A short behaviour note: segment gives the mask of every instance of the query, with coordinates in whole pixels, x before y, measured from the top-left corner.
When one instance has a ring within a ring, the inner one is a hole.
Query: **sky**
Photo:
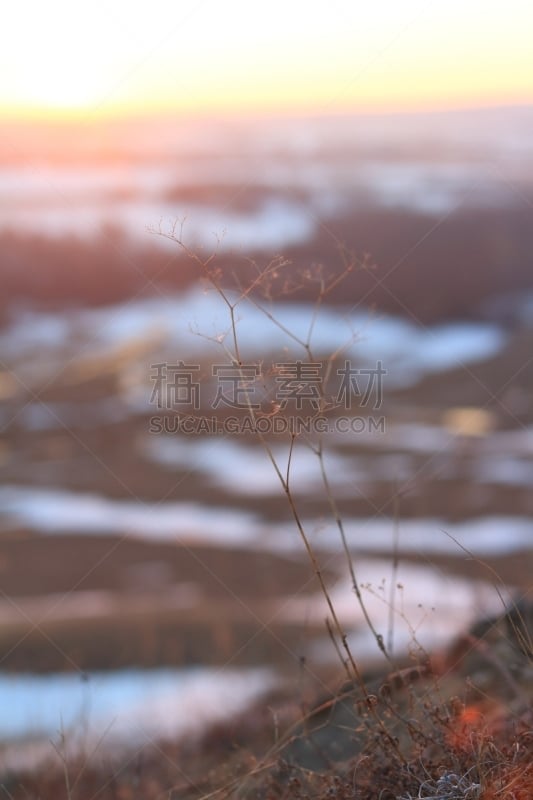
[[[271,0],[267,3],[256,0],[109,0],[20,0],[3,4],[0,34],[0,111],[5,115],[98,116],[160,112],[285,112],[387,111],[529,103],[533,101],[533,4],[528,0],[374,0],[362,3],[358,0]]]

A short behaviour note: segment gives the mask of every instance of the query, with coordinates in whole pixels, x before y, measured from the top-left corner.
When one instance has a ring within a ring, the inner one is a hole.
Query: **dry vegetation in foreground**
[[[158,742],[130,756],[102,756],[103,746],[95,759],[68,759],[68,741],[58,746],[59,760],[35,773],[4,775],[0,784],[3,794],[11,800],[137,800],[260,798],[267,800],[309,800],[313,798],[343,800],[529,800],[533,795],[533,603],[527,598],[499,618],[482,621],[444,653],[434,655],[426,664],[382,675],[364,675],[364,687],[345,684],[340,690],[305,697],[288,689],[277,690],[241,716],[212,728],[198,741]]]
[[[68,741],[58,751],[60,765],[31,774],[4,775],[0,789],[9,800],[98,800],[169,800],[177,798],[263,798],[267,800],[416,800],[527,800],[533,797],[533,605],[527,593],[502,609],[501,617],[481,622],[445,652],[428,655],[419,649],[411,662],[397,663],[367,612],[356,569],[345,537],[343,521],[329,486],[322,439],[312,443],[324,480],[324,493],[338,532],[354,594],[384,660],[381,673],[367,674],[356,659],[330,597],[319,558],[311,547],[291,483],[291,455],[296,444],[294,435],[287,440],[287,464],[279,464],[268,441],[258,434],[288,503],[295,526],[329,611],[328,629],[343,672],[330,681],[331,690],[304,697],[299,691],[278,690],[239,718],[210,730],[200,741],[160,742],[127,757],[109,757],[107,764],[97,766],[94,759],[77,760],[67,757]],[[279,281],[280,261],[260,271],[250,264],[251,281],[247,287],[239,286],[238,300],[232,300],[212,255],[203,261],[196,253],[186,253],[225,302],[230,320],[223,348],[231,364],[243,366],[236,320],[240,301],[249,298],[267,314],[271,280]],[[356,266],[355,260],[343,252],[343,271],[329,282],[320,272],[303,277],[318,289],[317,307]],[[315,360],[311,344],[312,322],[307,340],[293,339],[310,363]],[[329,410],[329,399],[325,393],[320,398],[321,412]],[[266,304],[257,299],[259,288]]]

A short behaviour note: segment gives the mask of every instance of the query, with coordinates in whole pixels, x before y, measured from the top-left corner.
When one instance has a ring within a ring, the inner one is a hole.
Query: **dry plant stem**
[[[394,516],[393,561],[390,592],[389,597],[389,615],[387,641],[387,648],[392,658],[394,635],[394,617],[395,599],[397,580],[397,576],[399,564],[399,498],[396,486],[394,497]]]
[[[327,602],[336,632],[347,657],[343,657],[330,624],[326,619],[327,628],[341,662],[346,670],[349,680],[355,679],[365,698],[367,708],[385,737],[404,760],[397,744],[390,735],[380,718],[349,646],[346,634],[342,627],[338,618],[314,552],[311,546],[300,518],[290,488],[290,468],[294,446],[295,436],[291,437],[286,475],[283,476],[268,444],[262,435],[257,434],[277,474],[287,498],[295,522],[323,594]],[[329,505],[338,529],[349,570],[353,588],[367,623],[380,649],[390,663],[392,662],[385,648],[382,636],[377,632],[368,613],[355,573],[342,519],[330,486],[323,456],[323,446],[321,438],[318,448],[314,451],[319,459],[321,473]],[[310,346],[310,340],[320,305],[326,293],[323,283],[321,289],[306,341],[300,339],[284,326],[269,312],[252,298],[252,302],[276,325],[305,349],[309,361],[314,363],[314,355]],[[238,364],[242,364],[239,352],[233,316],[232,321],[235,347]],[[325,407],[327,402],[322,389],[321,394],[321,410]],[[212,282],[217,291],[224,296],[224,289]],[[337,352],[330,357],[328,364],[329,370]],[[249,407],[249,412],[255,421],[256,416],[253,408]],[[232,306],[225,296],[226,305]]]
[[[367,625],[375,639],[379,649],[392,666],[394,665],[385,645],[383,637],[376,629],[372,621],[362,595],[353,564],[353,560],[348,545],[343,521],[338,509],[329,481],[324,462],[322,440],[321,436],[318,447],[314,451],[319,460],[321,475],[325,490],[328,503],[336,526],[338,530],[349,571],[353,590],[355,594]],[[310,363],[314,362],[315,358],[310,346],[310,341],[320,307],[326,294],[351,270],[347,269],[327,288],[322,280],[319,296],[314,308],[314,311],[307,337],[305,341],[296,336],[276,319],[270,312],[252,298],[250,298],[253,303],[272,323],[289,336],[304,349]],[[321,410],[327,407],[327,399],[324,394],[323,387],[319,387]],[[328,359],[328,374],[331,369],[332,362],[344,348],[340,348]]]
[[[504,609],[506,609],[506,604],[502,594],[498,586],[500,583],[504,589],[505,585],[495,569],[491,567],[488,563],[477,557],[465,546],[451,534],[448,531],[444,530],[442,532],[473,561],[475,561],[488,571],[495,579],[494,587],[496,591]]]
[[[375,698],[369,693],[362,675],[349,646],[346,633],[340,622],[327,587],[316,555],[311,545],[300,516],[290,486],[290,469],[294,447],[295,435],[291,435],[286,473],[283,474],[270,446],[263,433],[256,429],[257,436],[269,459],[286,496],[291,513],[321,591],[326,601],[334,627],[347,657],[341,659],[349,680],[357,683],[363,693],[367,707],[384,737],[394,749],[402,762],[408,764],[397,743],[387,730],[376,709]],[[228,308],[230,315],[234,353],[230,355],[236,367],[242,368],[243,364],[236,327],[235,309],[240,302],[247,297],[279,327],[305,349],[308,358],[312,363],[313,357],[309,342],[318,312],[318,307],[326,293],[323,286],[308,335],[307,341],[303,342],[277,321],[274,316],[249,296],[252,289],[268,276],[273,267],[260,273],[247,289],[243,290],[235,303],[231,302],[217,275],[210,267],[216,253],[203,260],[186,246],[181,239],[172,234],[168,238],[177,243],[192,260],[199,266],[202,274],[213,287]],[[320,464],[329,503],[339,530],[344,551],[349,566],[352,584],[368,625],[373,634],[380,649],[390,661],[381,636],[375,629],[365,606],[355,574],[342,520],[338,511],[328,479],[323,459],[323,451],[320,445]],[[244,391],[247,409],[253,422],[257,422],[258,417],[251,401],[248,391]],[[327,403],[322,390],[321,395],[322,410]],[[326,619],[328,630],[332,629]],[[340,654],[340,649],[336,646],[336,651]],[[331,362],[336,354],[330,357]]]
[[[346,670],[349,680],[355,680],[364,695],[366,706],[383,735],[396,752],[402,762],[407,763],[397,743],[387,730],[376,709],[374,699],[369,693],[362,675],[349,646],[346,634],[338,618],[314,551],[311,546],[296,507],[290,487],[290,469],[296,435],[291,436],[285,477],[281,472],[269,445],[262,434],[257,434],[277,474],[286,496],[296,525],[322,592],[326,600],[336,631],[347,657],[343,657],[329,620],[326,618],[326,626],[340,660]],[[315,452],[319,459],[321,473],[331,511],[337,526],[350,572],[353,588],[369,628],[374,636],[380,649],[391,664],[392,662],[385,648],[382,636],[376,631],[366,608],[354,570],[343,523],[330,486],[323,458],[322,438],[319,447]],[[310,362],[315,361],[309,342],[318,311],[317,303],[306,343],[299,339],[283,326],[278,326],[303,346]],[[234,339],[239,366],[242,364],[238,351],[237,338],[235,334]],[[249,411],[255,422],[256,415],[248,397]],[[267,315],[276,326],[279,322],[267,311]],[[321,407],[325,406],[327,400],[321,393]],[[261,306],[253,301],[259,309],[263,310]],[[325,294],[321,293],[320,302]],[[330,358],[329,364],[336,354]]]
[[[101,736],[98,739],[90,753],[87,754],[78,774],[72,785],[71,790],[72,794],[80,783],[81,779],[92,761],[95,755],[100,748],[113,725],[115,721],[111,721],[105,729]]]
[[[336,630],[347,656],[348,662],[352,669],[352,674],[348,673],[348,678],[354,678],[363,687],[364,683],[359,669],[350,650],[347,640],[347,636],[341,624],[333,604],[317,559],[309,541],[295,503],[290,487],[290,464],[294,442],[294,435],[291,440],[286,476],[283,475],[270,446],[262,433],[258,431],[257,435],[276,473],[287,499],[291,513],[327,605]],[[182,239],[177,237],[173,233],[166,236],[178,244],[184,251],[200,268],[203,275],[210,283],[219,295],[229,310],[234,351],[233,361],[237,367],[243,367],[236,327],[235,308],[264,277],[265,273],[261,274],[239,298],[235,304],[231,302],[215,273],[209,268],[216,254],[212,254],[204,261],[183,243]],[[257,422],[257,416],[249,395],[246,391],[245,395],[248,410],[253,421]]]
[[[340,537],[345,555],[349,568],[352,587],[364,616],[366,624],[372,633],[380,650],[392,666],[393,662],[385,646],[382,635],[377,632],[369,614],[360,589],[353,565],[353,561],[348,546],[343,521],[338,509],[333,493],[332,493],[324,463],[322,446],[318,454],[322,479],[325,487],[329,503]]]
[[[494,568],[476,556],[448,532],[443,532],[464,552],[473,560],[478,563],[492,575],[495,579],[494,587],[507,617],[511,623],[518,642],[522,646],[530,661],[533,661],[533,644],[527,621],[524,618],[518,603],[527,597],[531,591],[530,589],[521,596],[520,600],[513,600],[511,611],[518,619],[518,623],[514,622],[509,615],[509,608],[508,608],[498,584],[505,588],[503,581]]]
[[[350,665],[352,669],[352,673],[347,669],[349,679],[355,678],[364,689],[364,683],[362,676],[349,647],[346,634],[339,620],[317,559],[306,533],[294,501],[290,486],[290,466],[294,444],[294,434],[291,438],[286,476],[282,474],[269,445],[262,434],[257,434],[275,470],[284,491],[295,523],[323,595],[324,595],[337,633],[348,658],[348,662],[342,660],[346,667]],[[255,417],[253,409],[249,412]]]
[[[57,746],[55,742],[51,742],[52,746],[60,760],[63,770],[67,799],[67,800],[71,800],[72,796],[71,789],[69,771],[69,763],[66,751],[66,739],[63,727],[63,723],[61,719],[60,740],[60,744]]]

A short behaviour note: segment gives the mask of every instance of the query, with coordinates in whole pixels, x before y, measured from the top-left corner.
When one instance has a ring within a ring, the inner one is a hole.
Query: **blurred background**
[[[533,557],[533,224],[533,56],[530,45],[533,12],[526,2],[424,2],[322,3],[167,2],[27,2],[5,9],[0,39],[0,592],[0,738],[4,765],[41,755],[61,727],[130,742],[191,731],[241,708],[285,677],[300,688],[338,658],[324,628],[326,610],[277,476],[256,436],[248,432],[187,434],[171,428],[187,403],[158,408],[157,365],[189,364],[200,389],[194,416],[222,421],[236,412],[224,402],[214,409],[215,365],[231,365],[228,307],[202,282],[197,262],[162,233],[176,232],[201,259],[216,251],[215,267],[224,286],[247,286],[268,264],[277,264],[272,297],[258,290],[236,308],[243,357],[272,380],[271,365],[309,358],[324,368],[334,351],[355,370],[384,368],[381,402],[365,403],[358,388],[347,407],[332,409],[330,422],[344,416],[354,424],[322,437],[329,479],[372,620],[397,657],[409,648],[441,646],[478,616],[501,609],[491,568],[515,596],[530,592]],[[380,657],[352,591],[315,451],[316,437],[301,435],[295,441],[290,463],[292,493],[356,655],[366,665]],[[283,473],[287,470],[291,436],[266,435]],[[332,286],[317,309],[321,274]]]

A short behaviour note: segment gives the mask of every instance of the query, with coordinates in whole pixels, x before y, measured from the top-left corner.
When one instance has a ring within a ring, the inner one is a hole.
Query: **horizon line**
[[[131,123],[161,119],[172,120],[191,120],[242,121],[258,119],[298,119],[413,117],[449,115],[463,113],[477,113],[515,111],[533,109],[533,97],[531,99],[472,103],[458,101],[447,104],[425,104],[405,107],[397,106],[350,106],[330,108],[311,107],[215,108],[177,108],[163,107],[144,110],[131,108],[105,112],[82,109],[18,108],[0,108],[0,116],[3,124],[70,124],[91,123],[98,124]]]

